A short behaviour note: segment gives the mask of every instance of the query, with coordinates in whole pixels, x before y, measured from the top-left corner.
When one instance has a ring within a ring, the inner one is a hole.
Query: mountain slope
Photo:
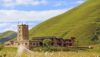
[[[76,37],[76,38],[79,43],[79,45],[86,45],[93,44],[95,42],[99,42],[99,32],[97,35],[97,33],[99,30],[98,26],[99,27],[100,11],[100,0],[89,0],[79,6],[73,9],[72,9],[69,11],[63,14],[50,19],[38,25],[30,30],[30,35],[31,37],[38,36],[54,36],[61,37],[65,38]],[[97,36],[95,39],[94,36]]]
[[[17,36],[16,32],[10,31],[5,31],[7,32],[0,33],[0,43],[3,43],[12,39],[16,37]]]

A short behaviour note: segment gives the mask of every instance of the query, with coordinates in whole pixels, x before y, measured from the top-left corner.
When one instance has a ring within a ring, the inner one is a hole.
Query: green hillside
[[[7,32],[0,33],[0,43],[3,43],[12,39],[16,37],[17,35],[17,33],[13,31],[5,31]]]
[[[62,37],[66,39],[66,38],[75,37],[76,37],[78,42],[79,42],[80,45],[85,45],[92,44],[96,42],[97,44],[99,41],[99,33],[100,35],[99,30],[100,30],[99,27],[100,27],[99,25],[100,19],[99,21],[100,17],[100,0],[89,0],[84,3],[75,8],[72,9],[65,13],[50,19],[38,25],[30,30],[30,35],[31,37],[44,36],[53,36]]]
[[[7,32],[0,33],[0,38],[3,38],[13,34],[17,32],[9,31],[5,31]]]

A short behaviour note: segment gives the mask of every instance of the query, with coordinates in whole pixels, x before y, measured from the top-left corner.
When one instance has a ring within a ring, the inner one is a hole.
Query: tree
[[[49,39],[45,39],[44,41],[43,39],[43,45],[47,47],[50,47],[52,43],[53,42]]]

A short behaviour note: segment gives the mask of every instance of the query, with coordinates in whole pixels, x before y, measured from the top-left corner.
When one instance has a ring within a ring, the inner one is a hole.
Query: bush
[[[3,44],[0,44],[0,52],[4,46]]]
[[[73,48],[61,47],[50,46],[49,48],[44,46],[45,47],[35,47],[32,49],[33,51],[46,52],[46,51],[50,52],[63,51],[75,51],[79,49]]]
[[[43,39],[43,45],[48,48],[52,46],[51,43],[53,42],[49,39],[45,39],[44,41]]]

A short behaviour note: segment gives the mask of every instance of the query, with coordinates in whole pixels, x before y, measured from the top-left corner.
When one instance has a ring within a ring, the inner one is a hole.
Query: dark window
[[[68,41],[71,42],[71,40]]]
[[[69,45],[69,43],[66,43],[66,45]]]
[[[72,46],[72,43],[69,43],[69,46]]]
[[[61,46],[61,43],[56,43],[60,46]]]
[[[39,46],[43,46],[43,43],[42,42],[38,43],[41,45]]]
[[[63,45],[66,46],[66,44]]]
[[[53,42],[50,44],[53,45]]]
[[[32,43],[32,45],[35,45],[35,43]]]
[[[27,43],[24,44],[27,45]]]

